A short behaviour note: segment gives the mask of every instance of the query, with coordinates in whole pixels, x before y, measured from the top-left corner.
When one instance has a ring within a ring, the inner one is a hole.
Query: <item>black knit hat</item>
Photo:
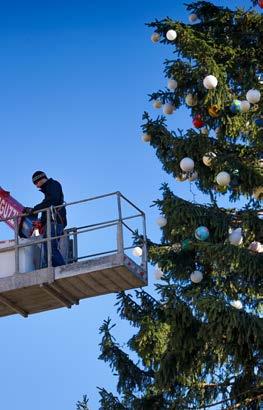
[[[40,180],[44,178],[46,178],[47,180],[47,178],[46,174],[42,171],[36,171],[32,176],[32,182],[35,184]]]

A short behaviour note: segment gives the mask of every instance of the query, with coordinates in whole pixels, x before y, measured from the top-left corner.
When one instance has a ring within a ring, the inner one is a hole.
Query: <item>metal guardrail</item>
[[[126,227],[130,232],[135,233],[128,225],[126,221],[136,218],[141,218],[143,227],[142,238],[142,254],[141,265],[143,270],[147,272],[146,220],[145,213],[118,191],[110,193],[63,204],[66,208],[72,206],[114,196],[117,198],[117,209],[118,217],[115,219],[93,224],[70,228],[65,229],[63,235],[57,236],[51,236],[51,215],[54,209],[61,208],[61,205],[41,209],[34,213],[47,212],[47,230],[46,238],[36,239],[30,242],[24,243],[19,243],[19,222],[22,217],[27,216],[27,214],[21,214],[11,217],[0,219],[0,223],[13,219],[15,224],[15,244],[4,248],[0,249],[0,253],[15,250],[15,273],[19,273],[19,249],[21,248],[39,244],[47,243],[47,267],[52,268],[52,257],[51,240],[73,236],[73,254],[71,262],[75,262],[79,260],[97,256],[101,256],[107,254],[116,252],[124,256],[124,251],[133,248],[133,246],[125,247],[124,242],[123,227]],[[84,256],[78,257],[78,236],[83,233],[106,228],[116,226],[117,228],[117,248],[112,250]],[[125,217],[122,216],[122,199],[138,212],[137,214],[131,216]]]

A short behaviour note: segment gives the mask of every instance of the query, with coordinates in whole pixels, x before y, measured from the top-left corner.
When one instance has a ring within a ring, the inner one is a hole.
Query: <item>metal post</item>
[[[143,268],[146,272],[147,274],[148,268],[147,270],[148,263],[147,265],[148,259],[147,244],[146,227],[146,220],[144,212],[142,215],[143,221],[143,241],[144,239],[143,246],[142,262],[142,266]]]
[[[50,208],[48,208],[46,212],[47,212],[47,243],[47,257],[48,267],[49,269],[52,265],[52,255],[51,238],[51,221]]]
[[[119,192],[117,192],[117,198],[118,212],[118,216],[117,235],[117,252],[120,254],[124,255],[124,246],[123,231],[122,218],[121,199],[121,193]]]
[[[16,216],[14,221],[15,227],[15,273],[19,273],[19,250],[18,246],[19,246],[18,227],[19,225],[18,222],[18,216]]]
[[[73,228],[73,257],[73,261],[76,262],[77,262],[78,258],[78,241],[77,232],[77,228]]]

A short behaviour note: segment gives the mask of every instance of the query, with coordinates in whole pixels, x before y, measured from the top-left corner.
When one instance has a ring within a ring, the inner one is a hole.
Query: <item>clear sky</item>
[[[119,1],[115,0],[95,2],[75,0],[15,1],[1,2],[0,21],[0,51],[1,67],[0,84],[1,186],[8,190],[26,206],[34,205],[43,198],[31,183],[31,175],[36,169],[44,170],[48,175],[62,182],[67,202],[119,190],[147,213],[148,236],[157,241],[161,235],[155,221],[158,211],[149,206],[159,195],[159,188],[162,182],[168,182],[175,192],[187,199],[193,199],[188,184],[177,183],[162,171],[161,166],[150,147],[141,141],[141,118],[143,111],[148,110],[155,117],[159,112],[153,110],[147,99],[147,94],[167,85],[162,72],[164,58],[172,57],[171,48],[150,42],[151,31],[143,24],[156,18],[172,17],[187,22],[187,14],[181,1]],[[115,296],[109,295],[85,300],[69,311],[65,308],[31,316],[27,320],[15,315],[0,319],[1,383],[0,408],[12,410],[75,410],[75,403],[85,394],[89,395],[91,410],[99,409],[97,386],[112,389],[116,382],[108,366],[98,360],[100,339],[99,327],[109,315],[118,324],[114,334],[123,344],[132,330],[127,323],[121,322],[116,313]],[[70,211],[69,226],[97,223],[96,218],[109,219],[109,208],[101,206],[95,211],[88,207],[79,211]],[[190,126],[190,120],[185,110],[174,114],[169,123],[174,129]],[[104,250],[106,246],[105,237],[89,237],[84,244],[89,253],[93,248]],[[9,238],[11,233],[0,224],[0,241]],[[231,0],[231,7],[251,5],[248,0]],[[153,289],[152,267],[149,269],[149,292]],[[223,0],[215,4],[229,6],[229,1]]]

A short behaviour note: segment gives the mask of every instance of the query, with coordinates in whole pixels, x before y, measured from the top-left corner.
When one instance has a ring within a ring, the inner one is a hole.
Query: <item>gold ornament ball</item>
[[[159,42],[160,38],[160,34],[158,33],[153,33],[151,36],[151,40],[154,44],[155,43]]]
[[[206,153],[203,157],[202,160],[204,164],[205,165],[209,167],[212,165],[212,161],[216,156],[216,154],[212,152],[210,152]]]
[[[257,200],[262,200],[263,198],[263,186],[261,187],[256,188],[253,192],[253,197]]]
[[[174,107],[171,103],[167,103],[163,105],[163,110],[164,114],[170,115],[173,114],[174,108]]]
[[[220,107],[219,109],[218,105],[212,105],[212,106],[208,108],[208,112],[211,117],[216,118],[220,115]]]
[[[162,102],[159,100],[155,100],[153,103],[153,107],[157,109],[160,109],[162,106]]]
[[[185,98],[185,103],[189,106],[191,107],[197,105],[198,101],[197,98],[198,97],[192,94],[187,94]]]
[[[142,136],[142,140],[145,142],[150,142],[151,140],[151,135],[147,134],[143,134]]]

